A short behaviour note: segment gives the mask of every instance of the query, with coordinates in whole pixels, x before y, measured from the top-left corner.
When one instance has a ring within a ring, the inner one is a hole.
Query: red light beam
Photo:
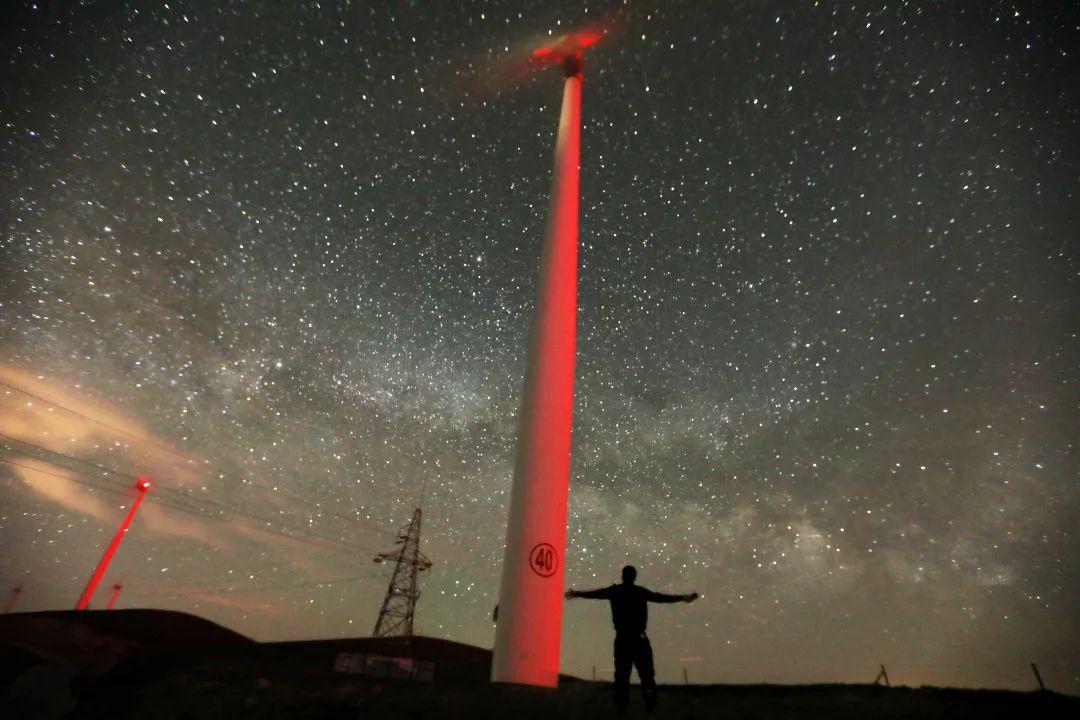
[[[21,592],[21,586],[13,589],[6,603],[2,614],[8,614],[14,606]]]
[[[119,529],[104,553],[86,586],[75,607],[76,611],[86,609],[101,579],[108,567],[137,510],[150,486],[150,480],[145,476],[140,476],[137,480],[135,487],[137,494]]]

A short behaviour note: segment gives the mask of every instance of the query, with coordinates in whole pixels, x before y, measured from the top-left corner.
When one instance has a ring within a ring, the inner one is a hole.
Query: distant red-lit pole
[[[114,606],[122,588],[122,585],[118,584],[115,584],[112,589],[112,593],[107,605],[106,609],[109,610],[113,609]]]
[[[98,585],[129,526],[136,511],[150,486],[149,479],[141,475],[137,480],[135,488],[137,492],[136,496],[118,531],[105,551],[100,561],[89,580],[75,607],[76,611],[86,609]]]
[[[558,685],[572,418],[577,292],[578,212],[581,75],[581,53],[579,48],[560,57],[566,78],[555,155],[554,177],[547,231],[542,250],[536,309],[527,358],[514,477],[511,492],[506,545],[501,578],[498,619],[492,665],[492,681],[551,687]]]
[[[12,590],[3,610],[3,614],[6,614],[10,612],[14,606],[21,592],[21,587],[17,587]]]

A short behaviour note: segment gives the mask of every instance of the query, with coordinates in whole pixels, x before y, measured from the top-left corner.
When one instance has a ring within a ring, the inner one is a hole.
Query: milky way
[[[586,60],[583,98],[580,307],[566,584],[579,588],[610,584],[629,561],[653,590],[703,593],[697,604],[656,607],[650,625],[660,681],[769,682],[870,681],[885,662],[893,682],[1030,688],[1032,660],[1052,688],[1080,691],[1077,428],[1077,271],[1080,13],[1074,3],[669,3],[580,7],[577,3],[167,3],[13,3],[4,19],[0,209],[0,493],[1,591],[22,585],[18,609],[70,608],[130,500],[130,475],[147,472],[156,483],[105,581],[124,583],[118,607],[165,607],[195,612],[259,639],[359,636],[372,631],[389,571],[371,562],[423,502],[423,549],[435,566],[422,576],[417,632],[490,647],[539,242],[543,233],[561,81],[557,72],[517,74],[513,62],[531,42],[604,17],[615,29]],[[563,671],[610,673],[610,620],[603,604],[576,600],[565,608]]]

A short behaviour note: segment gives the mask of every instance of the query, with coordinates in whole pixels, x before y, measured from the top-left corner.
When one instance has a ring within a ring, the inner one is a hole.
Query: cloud
[[[185,538],[225,551],[231,547],[230,543],[224,538],[220,532],[216,532],[206,523],[195,517],[169,511],[162,507],[151,502],[144,505],[141,511],[141,520],[149,531],[171,536]]]
[[[145,426],[102,401],[88,397],[64,384],[54,382],[12,364],[0,362],[0,441],[12,440],[45,449],[40,458],[0,451],[0,458],[11,461],[7,466],[38,495],[67,509],[110,524],[117,521],[117,514],[111,505],[77,482],[81,477],[79,473],[52,460],[51,453],[71,458],[77,463],[103,464],[150,475],[158,488],[208,484],[209,479],[202,462],[173,448],[168,442],[153,435]],[[140,512],[140,521],[150,532],[193,540],[221,550],[229,546],[208,523],[195,516],[184,516],[148,502]],[[121,487],[114,479],[107,484]]]
[[[66,453],[77,447],[100,442],[131,443],[136,438],[146,438],[152,442],[158,442],[141,424],[126,417],[113,409],[106,403],[88,398],[66,386],[52,382],[12,364],[0,362],[0,426],[5,434],[24,441],[44,446],[55,452]]]
[[[71,479],[73,474],[63,468],[28,457],[18,456],[5,456],[6,465],[17,478],[21,479],[30,490],[41,497],[58,504],[69,510],[104,521],[112,520],[115,513],[109,505]]]

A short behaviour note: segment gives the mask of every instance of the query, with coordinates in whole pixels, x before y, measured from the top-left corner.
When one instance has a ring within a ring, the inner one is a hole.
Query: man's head
[[[637,575],[636,567],[629,565],[623,567],[621,575],[624,583],[631,584],[635,582]]]

